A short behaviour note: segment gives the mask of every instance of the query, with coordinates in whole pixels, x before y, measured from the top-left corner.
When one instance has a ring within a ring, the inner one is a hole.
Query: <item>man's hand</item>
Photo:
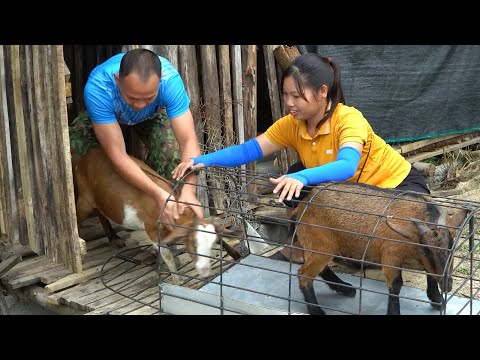
[[[177,181],[181,180],[185,173],[195,170],[204,166],[203,162],[196,165],[193,165],[193,159],[188,159],[183,161],[173,170],[172,175],[173,179]]]
[[[158,219],[166,225],[172,231],[175,224],[176,220],[178,220],[179,216],[177,203],[175,198],[173,195],[169,197],[169,193],[164,190],[159,188],[159,192],[156,199],[159,209]],[[168,201],[166,204],[167,198],[168,198]]]
[[[282,204],[285,197],[289,202],[292,198],[294,194],[297,199],[300,196],[301,190],[304,186],[302,182],[293,178],[287,177],[284,175],[278,178],[269,178],[270,182],[277,185],[273,191],[274,194],[278,193],[283,187],[283,190],[280,195],[278,201]]]
[[[184,185],[178,201],[178,208],[179,214],[183,214],[186,207],[191,208],[195,214],[199,219],[203,219],[203,215],[202,206],[196,196],[194,189],[191,185]]]

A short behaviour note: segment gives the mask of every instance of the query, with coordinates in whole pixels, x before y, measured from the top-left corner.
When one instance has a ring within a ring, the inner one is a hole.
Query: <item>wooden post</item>
[[[277,79],[281,79],[283,72],[294,59],[300,55],[299,50],[295,47],[281,46],[276,47],[273,51],[276,62]],[[286,165],[282,164],[282,169],[285,173],[287,171],[288,167],[298,161],[298,155],[294,149],[289,148],[285,150],[286,158]],[[286,114],[285,106],[283,101],[281,101],[282,114]],[[281,93],[283,89],[280,89],[280,81],[278,81],[279,91]],[[283,160],[284,156],[280,159]]]
[[[215,45],[202,45],[200,48],[201,59],[203,96],[205,107],[205,113],[207,137],[207,144],[211,151],[219,150],[223,147],[221,130],[222,128],[220,113],[219,84],[216,51]],[[224,209],[222,193],[216,190],[212,190],[212,196],[214,205],[217,210]],[[213,185],[218,188],[223,189],[223,180],[217,177]]]
[[[257,58],[256,45],[244,45],[242,48],[242,66],[243,74],[242,78],[243,88],[243,102],[245,121],[245,140],[249,140],[257,136],[257,120],[256,116],[257,90],[256,86],[257,78]],[[247,190],[249,194],[257,194],[256,193],[256,185],[254,180],[248,186]],[[252,162],[246,165],[247,170],[255,174],[256,168],[256,162]],[[255,202],[258,197],[251,195],[250,201]]]
[[[231,79],[230,56],[230,45],[219,45],[219,53],[220,95],[221,105],[224,122],[224,130],[225,145],[230,146],[235,143],[233,125],[233,115],[232,100]]]
[[[196,50],[195,45],[178,45],[179,71],[182,77],[188,95],[190,99],[190,110],[191,110],[195,125],[195,131],[201,148],[202,150],[204,144],[203,127],[199,90],[199,85]],[[205,172],[201,171],[198,178],[197,198],[202,205],[206,206],[203,210],[204,216],[206,217],[210,216],[210,210],[208,207],[209,203],[208,196],[206,189],[207,184],[206,179]]]

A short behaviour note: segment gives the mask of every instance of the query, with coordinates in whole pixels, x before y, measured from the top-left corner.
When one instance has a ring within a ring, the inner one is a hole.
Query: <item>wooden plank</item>
[[[16,255],[11,255],[6,259],[0,262],[0,277],[2,277],[4,275],[17,264],[21,261],[21,257]]]
[[[51,262],[46,256],[42,255],[43,256],[36,256],[29,258],[25,258],[10,271],[11,273],[16,272],[18,272],[30,269],[35,267],[42,266],[46,264]]]
[[[244,121],[245,131],[245,140],[249,140],[257,136],[257,119],[256,115],[257,95],[257,60],[256,45],[242,45],[242,72],[243,94]],[[249,200],[253,202],[257,201],[256,192],[256,183],[253,181],[248,184],[247,189]],[[256,162],[252,162],[246,165],[246,170],[255,173],[256,171]]]
[[[52,52],[52,46],[45,44],[40,60],[44,67],[44,77],[40,80],[45,90],[43,93],[43,99],[46,104],[45,114],[46,116],[46,128],[48,136],[47,150],[48,152],[47,168],[51,175],[52,185],[50,202],[54,204],[50,209],[48,216],[57,219],[53,225],[56,236],[50,240],[51,244],[46,249],[46,256],[50,258],[56,264],[63,263],[64,236],[65,232],[64,223],[62,218],[65,214],[63,207],[59,204],[65,205],[62,201],[63,183],[60,171],[60,165],[58,150],[57,126],[55,92],[51,87],[57,87],[57,84],[53,82],[53,73],[55,70],[51,63],[53,61]]]
[[[146,302],[144,299],[149,299],[149,297],[153,295],[157,295],[157,301],[159,294],[159,289],[158,284],[156,286],[144,289],[141,293],[139,293],[135,296],[135,300],[125,297],[118,301],[99,307],[85,315],[98,315],[103,314],[120,315],[124,313],[127,313],[140,307],[144,305],[139,301]]]
[[[230,146],[235,144],[233,113],[231,76],[230,59],[230,45],[219,45],[219,73],[220,95],[221,105],[223,117],[225,145]]]
[[[103,284],[101,279],[98,277],[83,283],[79,283],[78,285],[72,287],[49,295],[48,298],[50,303],[55,304],[61,304],[70,305],[70,299],[74,299],[82,295],[90,293],[99,289],[105,288],[104,284]]]
[[[103,287],[95,291],[73,299],[74,298],[69,299],[70,306],[86,311],[91,310],[87,304],[94,301],[98,301],[107,297],[115,293],[112,289],[117,291],[121,291],[129,286],[132,286],[132,284],[146,274],[151,272],[151,269],[142,268],[125,274],[121,275],[114,279],[115,284],[109,286],[110,288]]]
[[[83,282],[85,282],[100,276],[104,264],[89,268],[85,268],[81,273],[75,273],[64,277],[54,282],[49,284],[45,287],[45,291],[49,294]]]
[[[236,135],[236,140],[239,145],[246,141],[245,134],[243,96],[242,69],[242,52],[241,45],[232,45],[230,49],[231,53],[230,60],[231,58],[232,87],[233,114],[234,118],[234,128]],[[239,185],[243,187],[245,183],[246,179],[241,176]],[[243,165],[239,167],[243,170],[245,170],[247,166]]]
[[[70,82],[69,82],[65,84],[65,94],[66,98],[71,98],[72,96],[72,87]]]
[[[147,272],[151,271],[151,269],[139,268],[133,270],[136,266],[131,263],[118,259],[113,259],[104,270],[103,278],[105,283],[110,287],[121,286],[120,284],[130,280],[136,276],[141,277]],[[84,306],[82,305],[85,296],[89,296],[101,290],[108,290],[102,282],[98,279],[93,282],[92,284],[88,283],[84,286],[90,287],[86,291],[83,286],[81,286],[72,292],[68,291],[65,293],[61,292],[59,301],[63,297],[73,305],[78,305],[85,310]],[[139,253],[138,259],[143,260],[151,254]],[[94,294],[94,298],[99,296],[98,294]]]
[[[480,142],[480,137],[476,137],[466,141],[462,141],[461,143],[445,147],[434,151],[422,153],[407,157],[405,158],[411,163],[420,161],[439,155],[463,148]]]
[[[158,301],[155,299],[153,299],[152,302],[152,306],[144,306],[141,308],[135,310],[126,314],[127,315],[155,315],[160,313],[159,308]],[[153,306],[154,303],[157,303],[156,307]]]
[[[272,117],[274,122],[282,117],[282,99],[280,95],[279,88],[279,79],[277,79],[276,65],[273,51],[279,45],[263,45],[267,81],[270,100]],[[284,148],[279,155],[280,166],[282,173],[286,173],[288,169],[287,151]]]
[[[0,291],[0,315],[9,315],[9,310],[6,301],[5,297],[2,291]]]
[[[179,45],[179,72],[184,82],[185,88],[190,100],[190,106],[195,124],[196,133],[200,144],[204,144],[203,133],[203,128],[200,105],[199,82],[197,60],[195,45]]]
[[[12,289],[16,289],[37,283],[42,281],[42,279],[47,279],[51,276],[59,273],[60,272],[64,273],[65,269],[64,265],[50,264],[40,269],[36,269],[36,272],[32,274],[24,274],[20,277],[12,278],[7,284],[8,287]]]
[[[292,50],[290,47],[281,46],[277,47],[273,50],[274,54],[277,74],[277,78],[281,80],[284,71],[288,65],[293,59],[299,55],[298,48],[297,50],[295,46]],[[282,150],[286,155],[287,163],[285,173],[289,167],[298,161],[298,155],[294,149],[289,148]],[[285,103],[282,101],[280,102],[282,114],[287,114]],[[281,81],[278,81],[280,95],[284,91],[281,87]],[[290,57],[286,60],[282,60],[283,55]]]
[[[234,126],[238,143],[240,144],[245,142],[243,102],[242,66],[241,45],[232,45],[231,48],[232,78],[232,96],[233,100],[234,120]]]
[[[59,165],[60,184],[62,190],[59,197],[60,201],[58,204],[63,204],[63,214],[62,218],[63,226],[63,233],[61,233],[60,243],[62,247],[62,262],[74,272],[82,272],[82,255],[81,244],[79,240],[76,215],[75,200],[73,185],[73,178],[70,147],[70,143],[66,102],[65,91],[63,60],[63,47],[59,44],[52,47],[52,62],[54,70],[52,76],[52,82],[54,89],[54,106],[56,110],[55,115],[57,138],[57,149]]]
[[[0,45],[0,66],[0,238],[1,238],[11,241],[9,238],[9,217],[10,189],[8,185],[9,181],[8,162],[10,149],[6,142],[9,141],[8,120],[8,116],[6,104],[5,77],[3,45]]]
[[[44,70],[48,65],[45,60],[45,56],[46,47],[42,45],[32,45],[32,59],[34,59],[32,68],[34,91],[33,104],[37,122],[38,135],[38,139],[36,159],[36,174],[37,187],[42,187],[44,191],[40,195],[40,202],[44,216],[40,220],[42,229],[44,229],[43,240],[45,251],[49,258],[52,258],[52,251],[55,251],[56,247],[55,241],[58,239],[57,224],[54,201],[50,200],[53,198],[53,186],[54,188],[52,173],[50,170],[50,157],[49,144],[52,140],[48,124],[48,105],[45,99],[46,89],[44,83],[45,72]]]
[[[154,272],[148,273],[148,275],[124,288],[123,288],[117,293],[111,291],[109,295],[99,299],[86,303],[88,309],[92,310],[109,305],[125,298],[131,298],[135,299],[137,294],[141,294],[147,289],[155,286],[158,290],[158,275]]]
[[[39,235],[36,229],[36,223],[33,212],[33,207],[32,188],[30,179],[33,178],[30,165],[31,161],[27,147],[27,141],[31,142],[30,128],[25,126],[24,110],[23,100],[28,101],[22,95],[22,86],[20,66],[20,46],[12,46],[12,71],[13,99],[16,109],[15,114],[17,139],[18,155],[20,174],[20,180],[23,192],[23,209],[27,232],[26,233],[27,239],[20,243],[25,245],[28,244],[33,251],[37,250],[37,244],[35,240]]]
[[[65,61],[65,60],[63,61],[64,65],[64,74],[65,84],[70,83],[70,78],[71,74],[69,69]]]
[[[451,139],[456,137],[459,135],[447,135],[449,136],[444,136],[431,139],[427,139],[414,142],[403,145],[395,150],[403,155],[405,155],[409,153],[420,149],[429,145],[434,144],[441,141]]]
[[[178,45],[154,45],[155,52],[161,56],[169,60],[173,67],[177,70],[179,69],[178,49]]]
[[[29,247],[31,251],[40,254],[44,254],[44,239],[47,231],[45,227],[45,222],[41,220],[47,217],[46,209],[45,205],[47,201],[45,189],[45,181],[43,175],[43,162],[41,156],[41,150],[40,145],[38,119],[35,104],[35,89],[33,69],[34,64],[38,60],[33,58],[33,46],[30,45],[25,47],[25,87],[26,93],[24,96],[28,103],[28,110],[24,111],[29,114],[26,117],[26,127],[29,127],[31,139],[30,143],[31,147],[29,156],[30,162],[30,169],[31,183],[33,195],[33,215],[36,221],[34,239],[30,239],[29,244],[34,245]]]
[[[9,193],[7,197],[10,214],[9,218],[10,242],[14,245],[18,243],[25,245],[26,235],[25,237],[26,228],[25,219],[21,217],[24,213],[23,208],[23,196],[19,182],[18,153],[15,148],[16,138],[16,130],[13,97],[5,94],[12,94],[11,61],[11,45],[7,45],[3,47],[4,51],[3,57],[4,61],[0,61],[2,82],[4,86],[2,93],[3,97],[2,101],[3,113],[4,111],[7,158],[8,187]]]
[[[159,302],[160,290],[157,284],[157,286],[149,288],[137,296],[137,301],[132,300],[127,298],[118,302],[109,305],[103,311],[107,310],[111,315],[122,315],[127,314],[131,312],[144,306],[140,301],[146,303],[150,303],[155,301]]]
[[[87,254],[83,267],[83,271],[80,273],[75,273],[61,278],[45,287],[46,292],[49,294],[66,288],[101,276],[102,270],[108,258],[114,255],[115,248],[107,247],[99,250],[94,254]],[[123,261],[119,259],[115,259],[109,264],[118,264]]]
[[[208,152],[220,149],[224,147],[222,139],[222,131],[221,114],[219,94],[219,83],[217,63],[216,53],[216,49],[215,45],[204,45],[200,47],[202,75],[202,81],[203,97],[205,113],[205,120],[206,142],[205,151]],[[215,209],[223,209],[223,200],[219,191],[212,190],[211,194]],[[223,188],[223,181],[217,178],[210,179],[214,186],[218,188]],[[214,208],[209,210],[213,214],[217,213]]]

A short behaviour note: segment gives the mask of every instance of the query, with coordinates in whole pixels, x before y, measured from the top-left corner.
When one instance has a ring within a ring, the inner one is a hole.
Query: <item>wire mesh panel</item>
[[[175,245],[166,245],[159,239],[160,254],[163,248],[177,259],[175,271],[162,265],[163,256],[158,255],[154,267],[158,275],[159,293],[155,309],[161,314],[430,314],[480,314],[478,211],[480,203],[377,188],[355,183],[326,183],[310,189],[305,198],[289,206],[279,203],[269,179],[275,175],[232,168],[207,167],[198,171],[204,171],[207,181],[204,189],[212,200],[207,206],[215,216],[206,220],[216,224],[215,229],[206,230],[193,223],[186,232],[195,236],[184,235]],[[200,233],[207,233],[217,240],[210,249],[199,251],[201,240]],[[236,257],[229,247],[235,249],[242,257]]]

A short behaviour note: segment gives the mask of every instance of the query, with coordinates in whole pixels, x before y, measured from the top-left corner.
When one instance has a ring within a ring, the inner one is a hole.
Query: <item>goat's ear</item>
[[[407,239],[413,239],[418,235],[415,231],[415,227],[411,226],[412,222],[403,220],[395,219],[388,219],[387,218],[386,223],[391,229]],[[418,229],[418,224],[424,225],[425,224],[421,223],[414,222]],[[417,219],[413,219],[411,220],[415,220]]]
[[[467,209],[459,209],[452,214],[449,214],[447,218],[446,222],[448,226],[458,227],[463,222],[467,215]]]
[[[177,228],[164,238],[160,240],[161,244],[167,245],[172,243],[183,237],[186,237],[188,233],[188,230],[186,229],[181,228]]]
[[[223,224],[214,223],[215,232],[218,234],[232,234],[237,232],[237,231],[229,229],[223,226]]]
[[[468,211],[467,209],[458,209],[458,210],[453,213],[454,214],[449,214],[446,221],[450,234],[454,239],[457,235],[457,229],[462,223],[465,219],[467,217]]]

